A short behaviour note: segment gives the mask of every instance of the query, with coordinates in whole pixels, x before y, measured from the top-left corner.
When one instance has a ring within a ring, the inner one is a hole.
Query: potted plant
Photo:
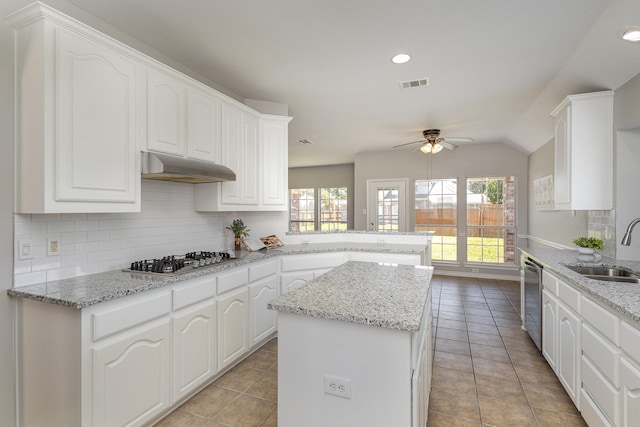
[[[232,225],[226,227],[226,229],[231,230],[234,235],[234,251],[241,251],[241,245],[243,238],[249,236],[249,231],[250,231],[241,219],[233,220]]]
[[[601,250],[603,245],[603,240],[592,237],[586,237],[582,236],[573,240],[573,243],[577,246],[580,253],[587,254],[593,254],[597,251]]]

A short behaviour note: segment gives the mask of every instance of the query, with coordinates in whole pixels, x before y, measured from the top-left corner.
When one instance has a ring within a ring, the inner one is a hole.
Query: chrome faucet
[[[640,223],[640,218],[636,218],[629,224],[621,242],[621,244],[626,246],[630,246],[631,242],[631,239],[632,231],[636,224]]]

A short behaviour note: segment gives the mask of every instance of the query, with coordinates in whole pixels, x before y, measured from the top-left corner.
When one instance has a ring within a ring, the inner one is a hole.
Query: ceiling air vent
[[[404,81],[399,82],[401,88],[404,89],[415,88],[417,87],[428,86],[430,85],[430,81],[428,77],[418,79],[414,80]]]

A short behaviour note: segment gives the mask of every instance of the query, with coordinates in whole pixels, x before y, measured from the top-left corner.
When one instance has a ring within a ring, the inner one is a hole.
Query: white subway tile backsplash
[[[142,180],[142,209],[140,213],[58,214],[14,214],[15,239],[14,286],[18,287],[38,283],[126,268],[133,260],[146,259],[197,250],[225,250],[233,247],[232,234],[224,228],[237,218],[241,218],[249,225],[251,237],[258,237],[273,234],[284,235],[288,228],[288,212],[234,212],[206,213],[194,212],[194,185]],[[19,260],[17,256],[17,240],[28,240],[32,242],[33,260]],[[46,256],[46,246],[48,237],[58,238],[60,242],[60,256]]]
[[[75,231],[75,221],[66,221],[68,220],[62,221],[51,221],[47,222],[47,231],[48,233],[71,232]]]

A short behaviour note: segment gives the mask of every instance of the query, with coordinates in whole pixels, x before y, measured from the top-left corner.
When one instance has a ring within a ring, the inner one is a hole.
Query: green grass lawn
[[[504,239],[500,238],[467,237],[467,261],[472,262],[504,263]],[[432,260],[455,261],[457,258],[457,240],[456,236],[434,236],[432,240]]]

